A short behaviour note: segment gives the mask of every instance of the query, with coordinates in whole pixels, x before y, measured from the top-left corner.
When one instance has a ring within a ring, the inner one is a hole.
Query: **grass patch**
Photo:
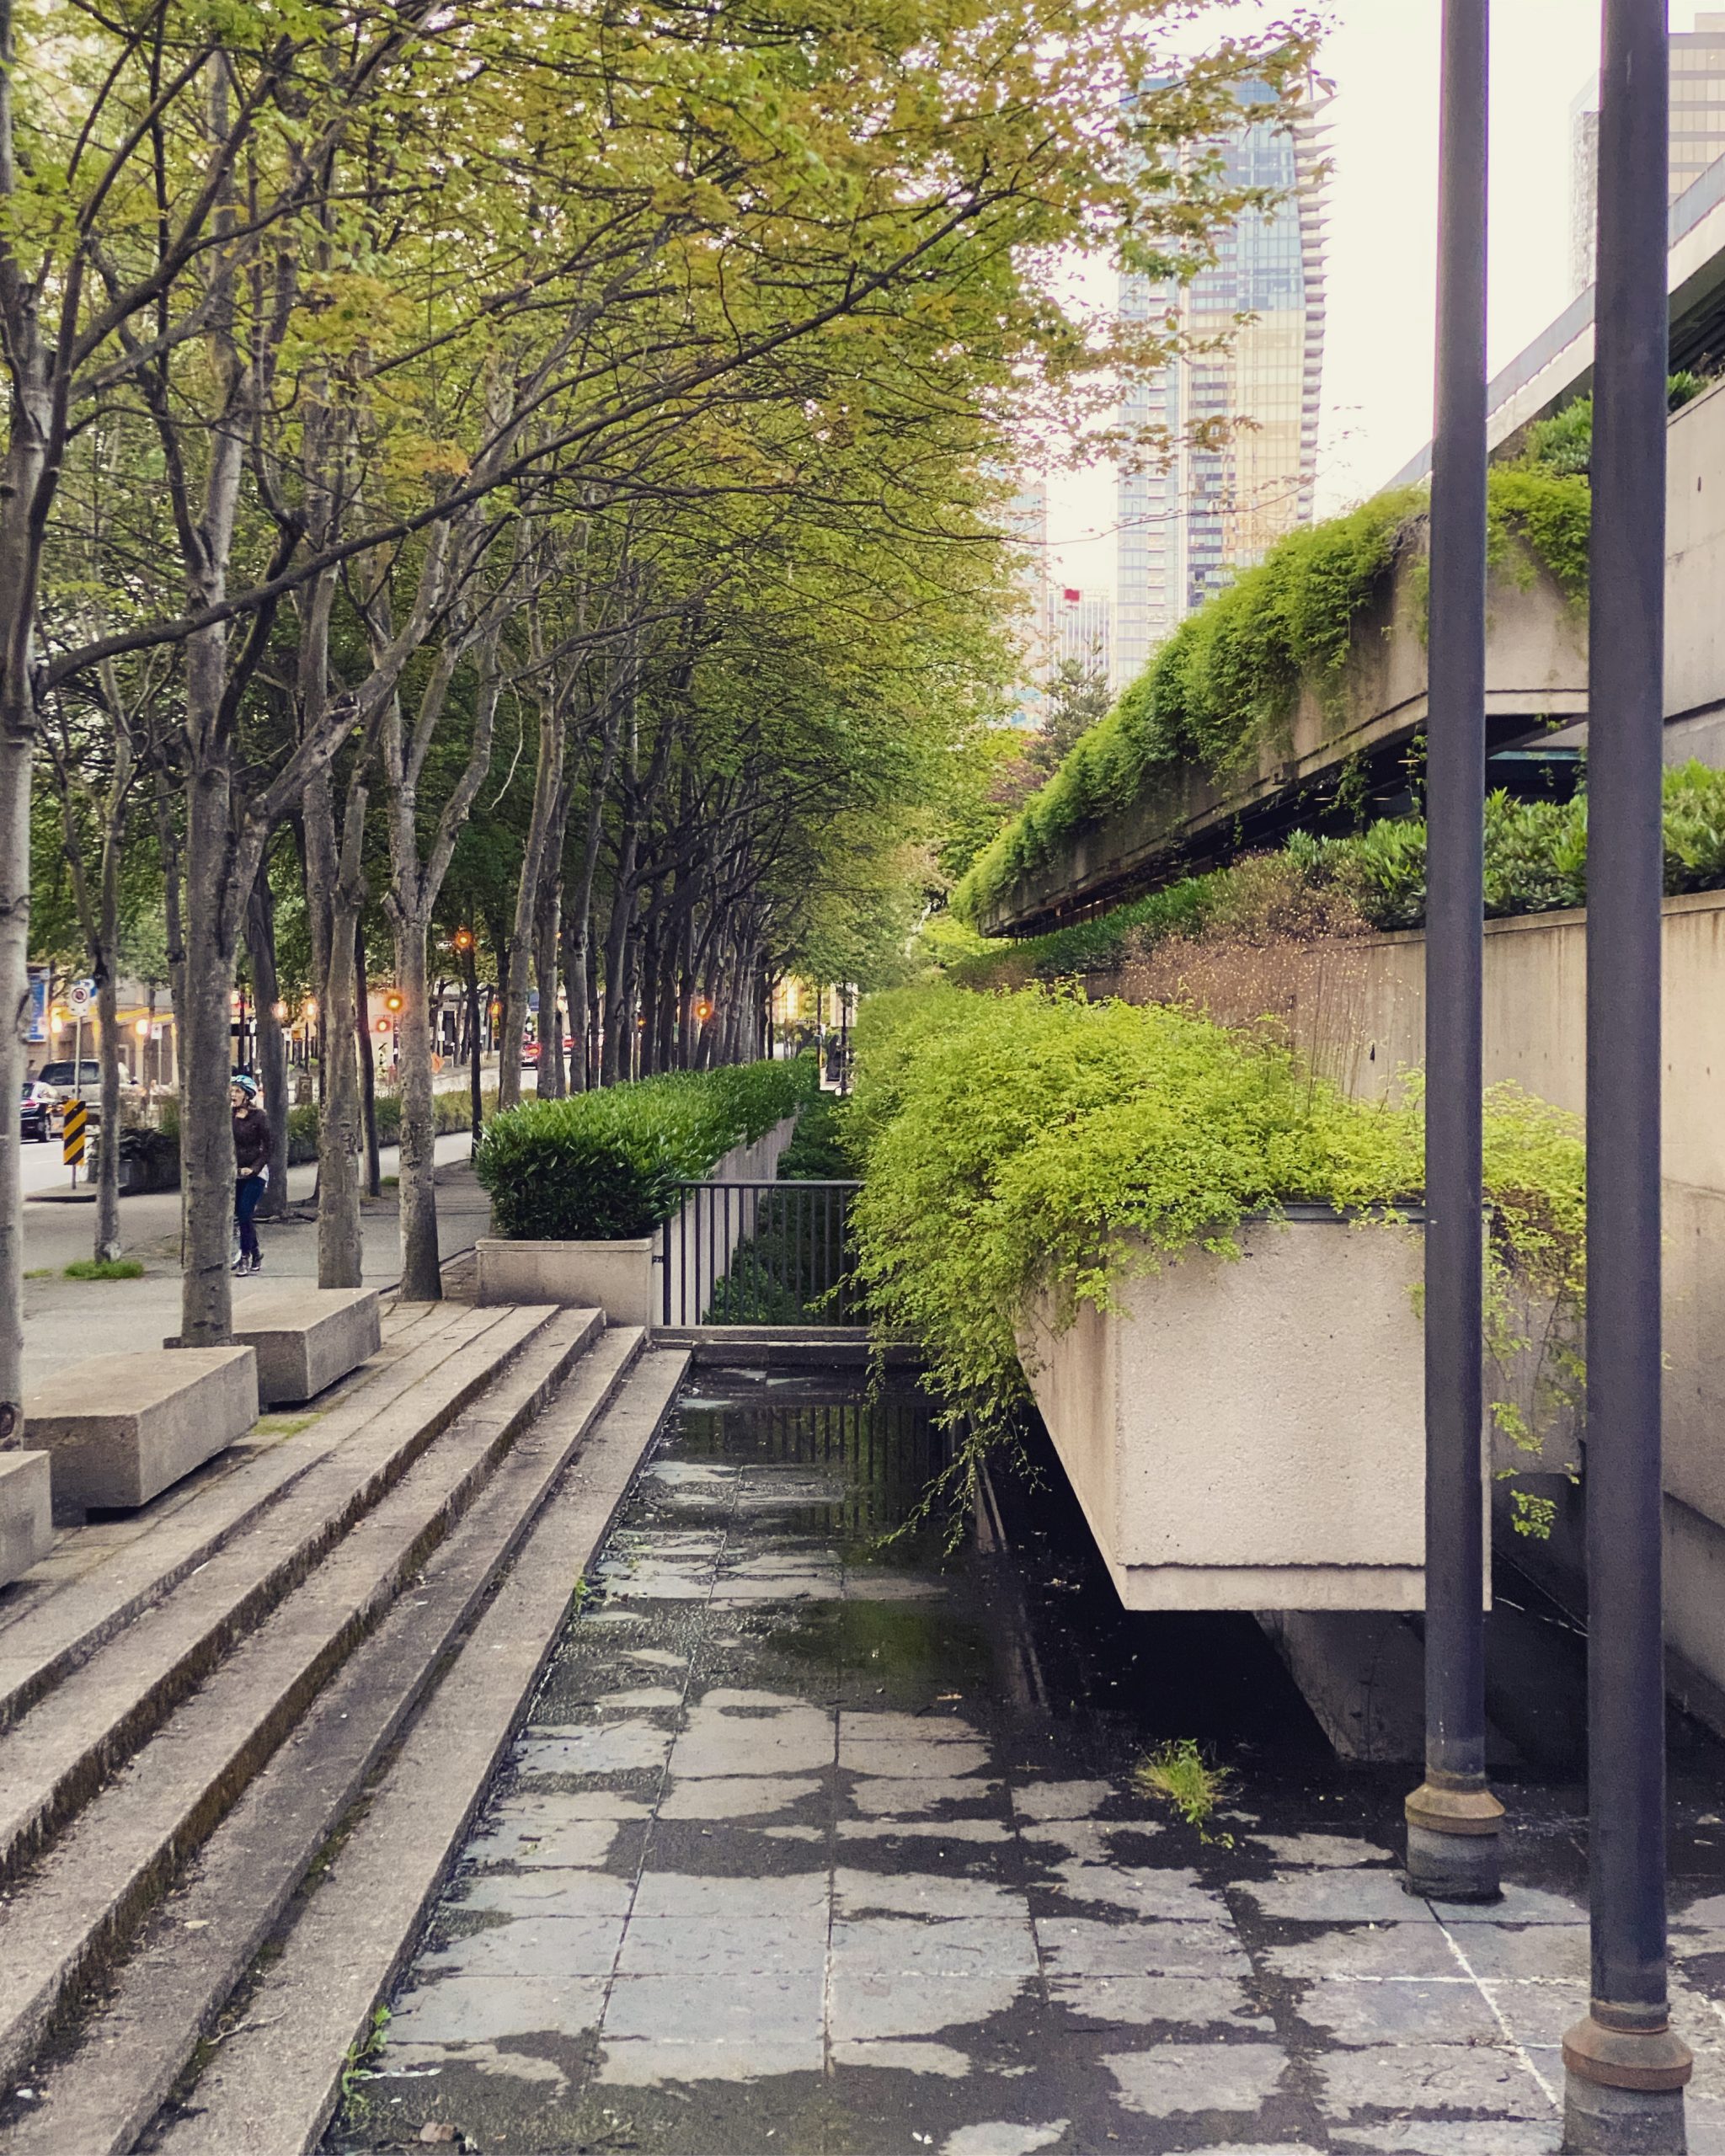
[[[26,1280],[46,1278],[55,1277],[54,1268],[51,1267],[29,1269],[24,1272],[22,1278]]]
[[[145,1268],[142,1262],[134,1259],[107,1260],[91,1258],[75,1261],[64,1267],[63,1278],[82,1280],[114,1280],[138,1278],[143,1276]]]
[[[1166,1742],[1150,1753],[1134,1770],[1133,1779],[1139,1789],[1170,1804],[1188,1824],[1196,1828],[1204,1841],[1216,1840],[1231,1846],[1232,1836],[1212,1836],[1208,1828],[1218,1806],[1231,1794],[1235,1779],[1231,1770],[1208,1761],[1195,1740],[1187,1738]]]

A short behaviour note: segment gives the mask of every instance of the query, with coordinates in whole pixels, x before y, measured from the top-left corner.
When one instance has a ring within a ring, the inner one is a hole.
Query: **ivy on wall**
[[[1424,510],[1423,494],[1411,488],[1378,496],[1343,515],[1292,533],[1179,626],[1144,672],[976,861],[953,894],[953,910],[971,921],[1023,877],[1046,867],[1081,828],[1126,808],[1184,768],[1223,780],[1244,768],[1290,719],[1302,688],[1310,687],[1328,703],[1340,696],[1354,621],[1376,595],[1399,552],[1413,542]],[[1530,579],[1543,566],[1573,603],[1585,600],[1590,499],[1586,477],[1528,457],[1493,468],[1488,484],[1488,554],[1498,565]]]

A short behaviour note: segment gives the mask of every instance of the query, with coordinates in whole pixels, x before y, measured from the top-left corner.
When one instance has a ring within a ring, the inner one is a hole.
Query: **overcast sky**
[[[1430,436],[1439,0],[1327,0],[1333,28],[1320,64],[1334,85],[1327,325],[1317,510],[1323,516],[1378,489]],[[1598,0],[1493,0],[1491,363],[1493,371],[1515,355],[1568,302],[1570,104],[1598,67]],[[1101,468],[1079,478],[1055,477],[1050,487],[1050,538],[1060,580],[1096,590],[1114,584],[1113,473]],[[1672,29],[1691,29],[1696,8],[1673,0]]]

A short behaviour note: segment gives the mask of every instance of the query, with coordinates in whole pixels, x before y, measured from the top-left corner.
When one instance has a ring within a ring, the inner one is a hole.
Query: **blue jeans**
[[[259,1246],[253,1218],[266,1187],[266,1178],[262,1174],[240,1177],[236,1183],[235,1217],[239,1230],[241,1257],[250,1258],[259,1255]]]

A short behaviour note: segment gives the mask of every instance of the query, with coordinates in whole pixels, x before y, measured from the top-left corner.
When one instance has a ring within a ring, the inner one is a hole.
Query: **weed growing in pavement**
[[[80,1280],[111,1280],[131,1279],[142,1277],[145,1270],[142,1262],[133,1259],[105,1260],[91,1258],[75,1261],[64,1267],[64,1278]]]
[[[384,2049],[391,2011],[386,2004],[376,2005],[365,2030],[348,2048],[341,2075],[341,2085],[344,2100],[351,2100],[356,2083],[368,2076],[371,2069]]]
[[[1206,1759],[1194,1739],[1186,1738],[1165,1742],[1152,1751],[1135,1768],[1133,1779],[1140,1789],[1171,1804],[1185,1821],[1198,1830],[1202,1841],[1232,1847],[1233,1836],[1225,1833],[1212,1835],[1209,1824],[1219,1805],[1231,1795],[1236,1780],[1232,1772]]]

